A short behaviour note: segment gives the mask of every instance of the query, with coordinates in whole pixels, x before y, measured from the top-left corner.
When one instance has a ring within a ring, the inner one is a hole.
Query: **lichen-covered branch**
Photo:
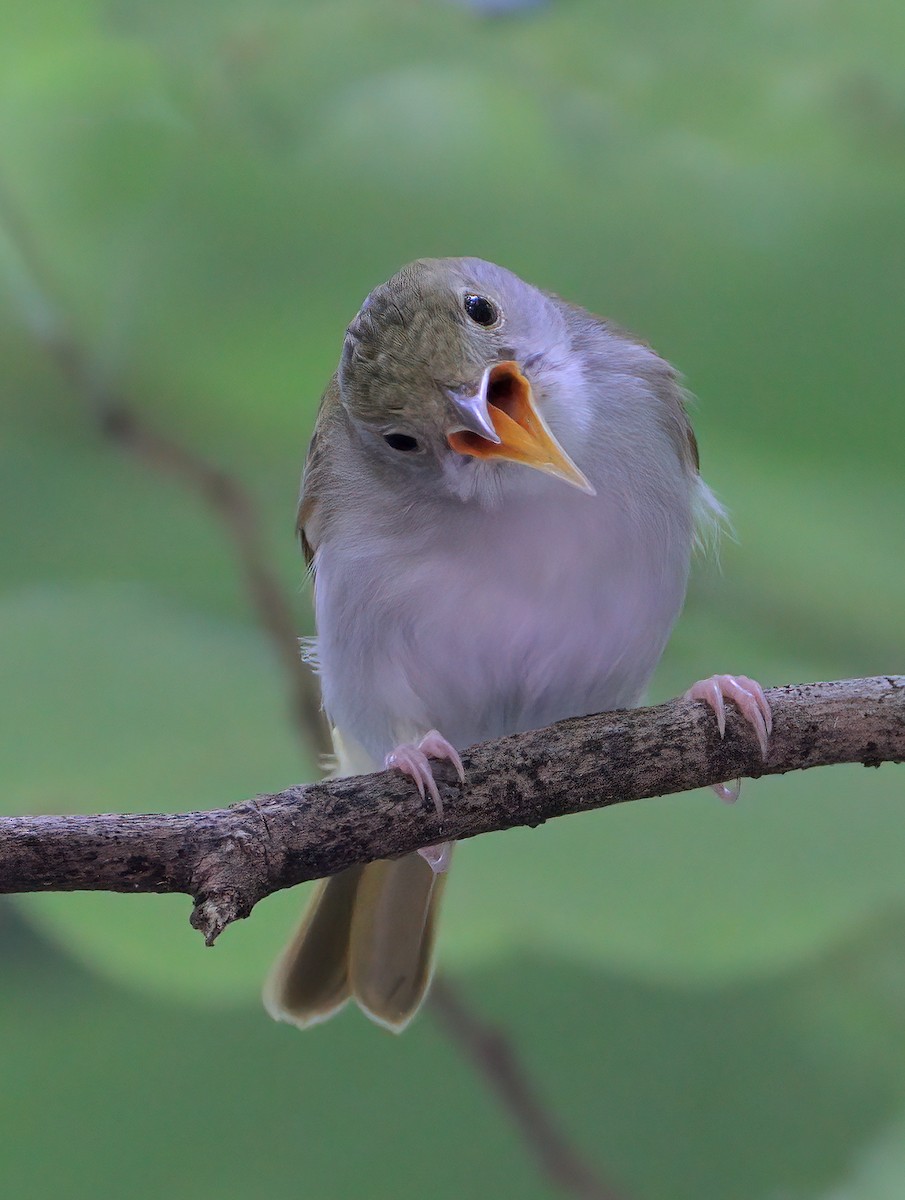
[[[709,708],[680,698],[655,707],[577,718],[473,747],[463,755],[468,781],[461,787],[445,764],[436,764],[445,811],[442,821],[402,774],[383,773],[293,787],[217,810],[161,815],[32,816],[0,818],[0,893],[55,890],[185,892],[196,901],[192,921],[210,944],[230,921],[247,916],[258,901],[281,888],[335,873],[353,864],[398,855],[441,839],[459,839],[632,800],[684,791],[725,780],[848,762],[870,765],[905,761],[905,676],[881,677],[783,687],[767,692],[774,714],[774,731],[766,760],[762,760],[753,732],[735,711],[730,712],[725,738],[721,740]]]

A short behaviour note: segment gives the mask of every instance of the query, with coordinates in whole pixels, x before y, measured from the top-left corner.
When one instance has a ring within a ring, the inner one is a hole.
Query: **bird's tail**
[[[279,958],[264,988],[264,1004],[273,1018],[305,1027],[328,1019],[351,998],[374,1021],[398,1033],[410,1022],[426,995],[432,973],[436,920],[446,874],[436,874],[419,854],[414,853],[395,860],[382,860],[354,867],[320,883],[297,932]]]

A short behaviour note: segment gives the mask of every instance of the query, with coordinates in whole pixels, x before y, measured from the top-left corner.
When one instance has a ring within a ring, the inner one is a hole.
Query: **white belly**
[[[690,551],[690,518],[687,511],[662,518],[659,529],[643,528],[605,499],[568,491],[558,484],[551,496],[491,511],[462,506],[432,535],[410,528],[396,537],[355,539],[368,550],[341,555],[334,546],[322,546],[317,559],[318,641],[325,706],[331,721],[378,763],[397,744],[436,728],[457,747],[594,711],[636,704],[656,665],[684,597]]]

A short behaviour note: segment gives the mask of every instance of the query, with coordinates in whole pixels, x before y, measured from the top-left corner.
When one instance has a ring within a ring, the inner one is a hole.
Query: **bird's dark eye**
[[[384,435],[385,442],[393,449],[404,452],[410,452],[418,450],[419,446],[418,441],[410,435],[398,432],[392,432]]]
[[[466,313],[474,322],[485,327],[493,325],[498,319],[498,312],[494,304],[486,298],[476,294],[467,294],[464,299],[464,308]]]

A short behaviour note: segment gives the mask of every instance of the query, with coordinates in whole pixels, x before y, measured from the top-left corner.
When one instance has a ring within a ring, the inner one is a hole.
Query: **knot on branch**
[[[229,809],[232,827],[228,834],[212,842],[209,849],[198,860],[192,873],[192,892],[195,904],[190,920],[193,927],[202,933],[208,946],[212,945],[224,928],[234,920],[247,917],[256,903],[272,891],[272,865],[269,850],[271,841],[270,832],[255,802],[249,801]],[[248,828],[245,823],[250,816],[256,828]]]
[[[190,919],[190,924],[202,934],[206,945],[210,947],[226,926],[235,920],[247,917],[250,913],[254,903],[232,891],[222,891],[196,900]]]

